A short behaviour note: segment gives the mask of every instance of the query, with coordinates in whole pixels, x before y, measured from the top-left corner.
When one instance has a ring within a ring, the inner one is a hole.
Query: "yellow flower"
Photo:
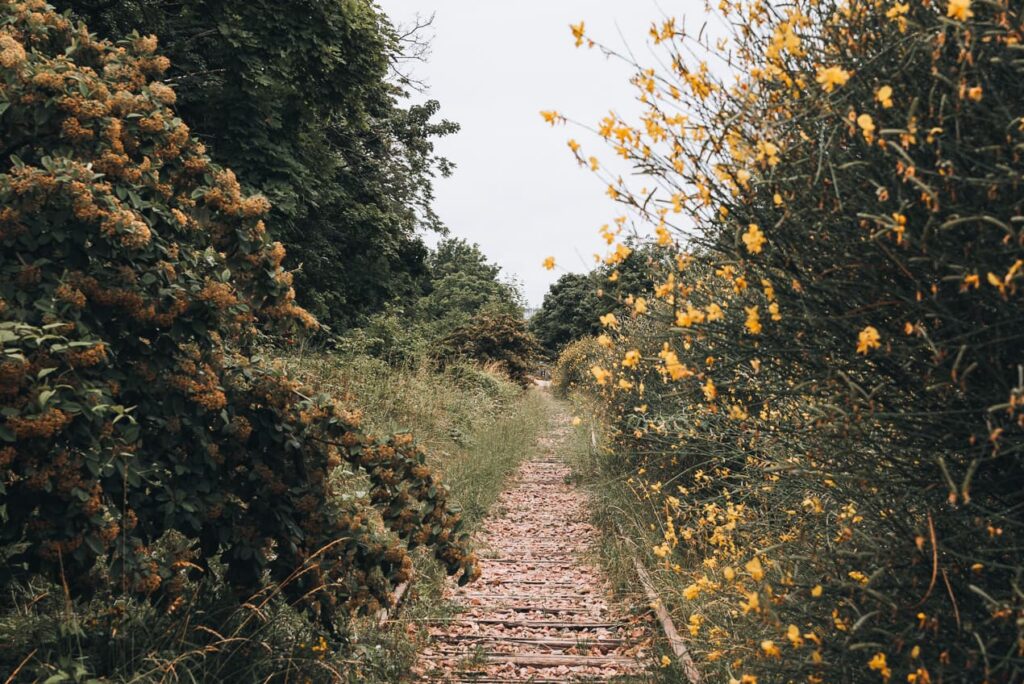
[[[735,577],[735,570],[731,567],[726,567],[723,571],[723,577],[728,581],[732,581]]]
[[[657,240],[657,244],[660,246],[667,246],[671,244],[671,236],[668,230],[663,226],[659,226],[656,228]]]
[[[879,672],[884,680],[888,681],[891,676],[891,669],[887,666],[887,662],[885,654],[881,652],[877,652],[868,663],[869,669]]]
[[[752,306],[750,307],[744,307],[747,314],[745,325],[746,329],[752,334],[756,335],[761,333],[763,329],[759,319],[758,306]]]
[[[599,385],[605,385],[612,376],[612,373],[596,365],[594,365],[590,370],[595,379]]]
[[[658,354],[658,358],[665,362],[665,371],[675,380],[693,375],[692,371],[679,362],[679,358],[674,351],[668,348],[668,343],[667,341]]]
[[[624,378],[620,378],[618,382],[618,388],[628,391],[634,387],[633,383],[629,381]]]
[[[872,350],[880,347],[880,335],[877,329],[872,326],[867,326],[859,333],[858,337],[857,352],[866,355]]]
[[[597,171],[599,167],[599,161],[597,157],[591,156],[588,160],[591,171]]]
[[[817,598],[821,597],[823,593],[823,588],[821,585],[817,585],[811,589],[811,593],[812,597]]]
[[[874,132],[876,128],[872,118],[869,114],[863,113],[857,117],[857,124],[861,129],[865,138],[868,142],[872,141]]]
[[[570,28],[575,41],[576,47],[580,47],[584,43],[585,26],[585,22],[582,21],[578,24],[570,24]]]
[[[787,629],[787,638],[792,644],[795,649],[804,644],[804,640],[801,636],[799,628],[795,624],[790,624]]]
[[[724,317],[724,313],[720,306],[716,303],[712,303],[707,308],[707,315],[706,320],[709,322],[720,320]]]
[[[564,120],[564,119],[557,111],[549,110],[546,111],[541,111],[540,113],[546,123],[547,122],[553,126],[557,123]]]
[[[582,422],[581,418],[577,416],[572,418],[572,425],[575,426],[579,426]]]
[[[781,652],[772,640],[763,640],[760,645],[763,652],[770,657],[781,657]]]
[[[947,8],[947,16],[958,21],[965,21],[973,17],[973,12],[970,8],[971,4],[971,0],[949,0]]]
[[[577,153],[580,148],[580,144],[576,141],[574,139],[570,139],[567,143],[573,153]]]
[[[661,658],[661,667],[665,668],[671,665],[671,660],[667,655],[663,655]]]
[[[636,314],[641,315],[646,313],[648,309],[646,301],[644,298],[637,298],[634,304],[634,310]]]
[[[598,336],[597,341],[600,346],[606,348],[610,348],[613,344],[612,338],[605,334],[601,334],[603,335]]]
[[[634,368],[638,366],[641,359],[641,355],[639,351],[634,349],[626,352],[625,356],[622,362],[622,366],[628,368]]]
[[[742,238],[747,248],[748,252],[756,254],[761,252],[762,246],[766,240],[764,235],[757,224],[751,224],[748,225],[748,230],[743,234]]]
[[[617,329],[619,326],[617,319],[614,313],[609,313],[599,317],[600,322],[604,327],[608,327]]]
[[[909,4],[905,3],[896,3],[893,7],[886,11],[886,16],[890,19],[896,19],[905,15],[909,12]]]
[[[707,401],[712,401],[716,398],[717,394],[717,389],[714,384],[711,378],[709,378],[702,388],[703,393]]]
[[[869,577],[860,571],[855,571],[848,572],[848,576],[855,581],[863,585],[867,585],[869,581]]]
[[[779,149],[777,145],[768,141],[758,141],[757,146],[757,160],[763,164],[767,164],[770,166],[776,166],[779,161],[778,157]]]
[[[897,244],[902,244],[904,234],[906,230],[907,220],[906,216],[898,212],[891,214],[894,222],[893,231],[896,235],[897,240]]]
[[[751,612],[759,612],[759,594],[756,592],[752,592],[746,595],[747,601],[745,602],[740,602],[740,606],[742,607],[745,614]]]
[[[837,66],[827,67],[819,68],[816,79],[825,91],[831,93],[836,86],[844,86],[850,77],[851,73]]]
[[[918,668],[916,671],[907,675],[907,682],[910,684],[931,684],[932,680],[930,674],[926,668]]]
[[[703,311],[694,307],[688,302],[686,312],[678,311],[676,317],[675,324],[680,327],[689,327],[695,324],[703,323],[705,319],[705,315]]]
[[[684,598],[688,600],[692,600],[698,597],[700,593],[700,587],[696,584],[690,584],[683,590],[683,594]]]
[[[549,256],[542,261],[542,266],[547,270],[553,270],[556,264],[555,260],[553,256]]]
[[[764,576],[763,568],[759,558],[755,557],[745,564],[745,568],[747,571],[755,581],[761,581]]]
[[[892,98],[893,91],[891,87],[892,86],[884,85],[877,90],[875,94],[875,98],[885,110],[893,106]]]

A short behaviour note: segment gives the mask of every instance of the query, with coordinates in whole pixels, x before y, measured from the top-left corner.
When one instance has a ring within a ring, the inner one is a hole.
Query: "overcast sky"
[[[607,60],[597,49],[575,48],[568,24],[585,20],[588,34],[618,48],[625,38],[641,59],[649,54],[646,35],[652,21],[663,15],[653,0],[519,0],[510,3],[479,0],[377,0],[386,13],[399,25],[412,23],[416,15],[435,15],[430,61],[415,68],[415,74],[429,84],[428,96],[441,102],[441,115],[462,125],[461,133],[438,142],[438,151],[458,166],[453,176],[436,182],[437,210],[454,235],[479,243],[489,258],[502,266],[505,273],[521,278],[529,304],[538,307],[549,285],[563,272],[589,270],[593,265],[592,253],[604,250],[597,230],[622,212],[603,194],[605,188],[592,173],[579,169],[566,144],[571,136],[606,163],[613,160],[599,141],[572,127],[549,127],[538,113],[551,108],[582,122],[595,123],[612,108],[625,115],[640,111],[628,81],[632,73],[623,63]],[[700,14],[704,0],[684,0],[671,8],[675,14]],[[551,254],[559,265],[552,273],[543,269],[540,262]]]

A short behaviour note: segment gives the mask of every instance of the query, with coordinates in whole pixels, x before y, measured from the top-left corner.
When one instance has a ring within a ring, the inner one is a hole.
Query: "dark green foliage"
[[[528,387],[531,383],[529,375],[535,369],[542,350],[527,329],[525,321],[520,317],[508,314],[484,314],[452,331],[442,341],[442,356],[448,358],[467,358],[484,364],[497,363],[514,381]]]
[[[409,578],[412,546],[431,548],[449,571],[475,572],[458,517],[410,434],[374,439],[359,431],[360,415],[333,398],[319,396],[253,352],[262,330],[294,335],[317,322],[295,303],[283,247],[270,239],[264,221],[269,205],[264,197],[243,193],[233,173],[212,163],[168,105],[174,93],[158,76],[168,67],[154,40],[135,36],[117,44],[101,41],[41,3],[14,3],[1,9],[3,146],[12,154],[0,161],[0,525],[1,586],[42,576],[60,582],[69,599],[95,592],[152,601],[167,608],[183,596],[191,573],[207,576],[238,598],[278,595],[313,613],[325,627],[388,602],[393,587]],[[340,496],[341,479],[357,473],[366,480],[366,496]],[[0,651],[0,672],[19,656]]]
[[[566,345],[575,340],[588,335],[596,334],[600,326],[598,317],[608,311],[601,311],[601,300],[596,293],[598,288],[596,273],[584,275],[568,273],[561,276],[550,288],[544,299],[542,306],[529,321],[530,329],[548,354],[555,355]]]
[[[423,297],[411,297],[404,303],[387,306],[384,310],[368,318],[362,326],[349,332],[339,343],[341,348],[366,354],[395,363],[403,363],[424,357],[437,357],[439,341],[454,330],[483,314],[504,315],[521,318],[523,313],[522,297],[516,284],[500,280],[500,267],[489,262],[478,246],[459,238],[443,239],[426,260],[428,275],[425,280]]]
[[[249,188],[267,196],[273,205],[269,221],[289,252],[285,267],[295,269],[300,301],[324,323],[339,331],[393,299],[415,296],[423,285],[426,251],[417,230],[444,230],[431,208],[433,177],[450,173],[450,164],[435,155],[431,139],[457,131],[456,124],[435,120],[437,102],[404,106],[400,89],[388,82],[390,66],[402,49],[394,29],[376,6],[365,0],[300,0],[284,4],[260,0],[205,0],[183,3],[155,0],[115,3],[69,0],[65,3],[103,35],[121,36],[133,31],[160,36],[161,49],[173,62],[168,78],[178,93],[177,112],[190,123],[215,160],[234,169]]]
[[[486,257],[477,245],[458,238],[442,240],[428,258],[429,277],[428,292],[418,303],[417,307],[420,317],[425,321],[439,323],[442,328],[449,330],[484,310],[522,315],[522,298],[516,286],[499,279],[500,267],[487,261]]]
[[[564,274],[552,285],[539,310],[529,321],[530,329],[550,357],[556,357],[566,344],[598,332],[600,316],[622,308],[622,299],[630,295],[643,296],[652,289],[651,273],[654,261],[665,257],[650,246],[633,244],[634,249],[622,262],[613,266],[605,265],[585,275],[570,273]]]

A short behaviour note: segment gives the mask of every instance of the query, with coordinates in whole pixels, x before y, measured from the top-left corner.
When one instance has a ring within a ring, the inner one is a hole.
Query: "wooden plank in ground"
[[[572,558],[568,558],[564,560],[550,560],[527,558],[481,558],[481,563],[500,563],[530,565],[551,565],[574,566],[578,563],[578,559]]]
[[[505,643],[518,643],[553,648],[607,648],[619,646],[626,644],[625,640],[616,638],[594,639],[537,638],[489,635],[439,635],[433,638],[443,641],[456,642],[467,642],[492,644]]]
[[[628,626],[619,622],[577,622],[534,620],[518,620],[502,618],[465,618],[445,619],[437,619],[425,620],[421,622],[436,624],[491,624],[532,628],[545,628],[575,630],[624,628]]]
[[[468,593],[458,594],[459,597],[464,597],[470,599],[500,599],[518,601],[553,600],[582,600],[595,597],[595,594],[559,594],[555,593],[549,594],[501,594],[481,592]]]
[[[599,668],[637,665],[638,661],[634,658],[619,656],[594,656],[563,654],[518,653],[520,654],[488,652],[483,654],[459,654],[478,662],[496,664],[510,664],[518,666],[543,667],[592,667]],[[451,660],[454,655],[449,653],[420,654],[424,660]]]
[[[594,612],[591,608],[560,607],[549,607],[537,605],[530,605],[512,604],[508,605],[496,604],[481,604],[471,606],[471,609],[478,609],[493,612],[527,612],[550,613],[585,614],[590,614]]]
[[[489,653],[484,656],[486,662],[501,664],[510,663],[517,666],[550,667],[566,666],[571,667],[593,667],[602,668],[612,666],[627,666],[636,665],[638,661],[632,658],[617,656],[586,656],[563,654],[511,654]]]
[[[602,679],[597,679],[592,675],[570,675],[556,679],[532,677],[526,679],[512,680],[505,678],[481,677],[474,677],[472,672],[456,673],[442,680],[435,680],[450,684],[506,684],[517,681],[530,684],[564,684],[583,683],[592,684]],[[629,682],[648,684],[650,680],[640,675],[633,677],[626,675],[617,675],[614,681],[618,684],[625,684]]]
[[[676,630],[669,614],[655,591],[653,584],[648,574],[638,559],[634,558],[634,566],[661,623],[666,637],[684,672],[690,684],[702,684],[703,680],[702,676],[690,654],[685,642]]]

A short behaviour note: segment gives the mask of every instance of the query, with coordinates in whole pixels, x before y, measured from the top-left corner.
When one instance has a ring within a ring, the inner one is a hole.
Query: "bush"
[[[532,382],[529,376],[538,363],[541,352],[539,345],[527,330],[525,321],[520,317],[508,314],[481,314],[474,320],[451,331],[441,342],[443,358],[467,358],[483,364],[496,363],[516,382],[528,387]]]
[[[600,349],[596,338],[585,337],[572,342],[565,346],[558,358],[553,371],[551,379],[553,391],[560,397],[565,398],[571,397],[576,391],[585,391],[590,387],[590,383],[593,379],[590,369],[599,356]]]
[[[955,1],[940,5],[809,2],[726,17],[744,30],[732,37],[741,77],[737,86],[716,81],[705,65],[687,65],[688,36],[671,21],[654,27],[653,35],[669,52],[670,73],[638,69],[636,81],[648,105],[642,128],[612,118],[602,127],[667,194],[657,200],[616,184],[615,194],[653,224],[667,250],[674,205],[688,212],[690,253],[656,274],[655,298],[635,322],[608,321],[609,349],[588,361],[618,449],[632,459],[638,495],[656,500],[661,538],[651,551],[676,581],[706,668],[773,680],[1017,681],[1024,665],[1021,613],[1019,538],[1024,498],[1020,277],[1024,259],[1017,178],[1020,172],[1019,7]]]
[[[38,572],[62,580],[75,595],[102,589],[172,602],[182,588],[187,569],[206,568],[218,558],[228,583],[240,597],[277,583],[283,594],[311,606],[326,623],[337,612],[369,611],[389,601],[390,589],[410,575],[406,547],[429,545],[451,572],[476,573],[453,510],[409,434],[382,441],[359,432],[360,416],[328,398],[319,397],[251,350],[264,329],[289,339],[317,322],[295,304],[290,274],[281,269],[284,248],[270,240],[261,218],[269,207],[264,197],[244,195],[231,171],[212,164],[171,109],[175,91],[157,78],[169,65],[156,51],[156,38],[139,36],[114,44],[99,40],[39,0],[6,4],[0,14],[4,166],[0,170],[0,461],[1,546],[8,557],[3,583]],[[340,473],[347,468],[364,472],[371,485],[367,501],[336,496]],[[368,517],[370,501],[393,535],[370,528]],[[170,553],[163,541],[176,534],[189,541]]]

